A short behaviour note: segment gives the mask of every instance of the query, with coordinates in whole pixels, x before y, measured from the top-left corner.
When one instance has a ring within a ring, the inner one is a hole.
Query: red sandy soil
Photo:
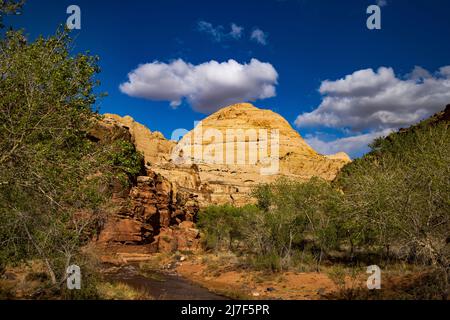
[[[315,300],[320,299],[326,294],[333,292],[337,289],[335,284],[330,280],[326,274],[313,272],[303,273],[286,272],[281,274],[269,274],[252,271],[222,270],[214,272],[208,271],[206,265],[196,261],[186,261],[177,266],[176,271],[184,277],[196,283],[201,285],[214,292],[228,296],[232,298],[249,299],[272,299],[295,300]]]

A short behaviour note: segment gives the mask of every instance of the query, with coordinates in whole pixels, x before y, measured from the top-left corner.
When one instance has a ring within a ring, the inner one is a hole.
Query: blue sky
[[[102,112],[130,115],[154,131],[160,131],[168,138],[176,128],[192,129],[194,122],[202,119],[223,101],[232,101],[243,97],[255,99],[255,106],[274,110],[283,116],[321,153],[333,153],[342,149],[356,158],[368,150],[366,146],[371,139],[415,122],[437,111],[450,102],[450,60],[450,2],[446,0],[384,0],[381,8],[382,30],[368,30],[366,8],[378,0],[262,0],[218,1],[140,0],[118,1],[96,0],[28,0],[21,16],[7,18],[6,23],[25,29],[31,39],[40,34],[49,35],[67,19],[66,8],[73,3],[81,8],[81,30],[74,32],[76,52],[88,50],[101,58],[101,90],[109,94],[98,103]],[[139,81],[129,79],[128,74],[133,72]],[[128,90],[119,88],[128,82]]]

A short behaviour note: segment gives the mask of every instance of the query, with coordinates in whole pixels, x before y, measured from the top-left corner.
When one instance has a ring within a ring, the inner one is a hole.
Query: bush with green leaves
[[[330,250],[338,246],[340,231],[338,223],[342,200],[342,194],[331,187],[329,183],[318,178],[314,178],[307,182],[298,182],[282,179],[272,184],[260,186],[254,190],[253,195],[257,198],[260,213],[254,217],[253,225],[245,233],[249,243],[252,243],[256,255],[272,257],[268,260],[274,260],[273,257],[278,257],[279,264],[278,269],[287,268],[293,264],[295,259],[300,256],[299,251],[307,250],[315,256],[317,264],[320,265],[323,257]]]
[[[132,180],[142,172],[144,165],[144,158],[142,154],[136,150],[136,148],[134,144],[128,141],[122,140],[118,140],[113,142],[111,148],[111,152],[107,156],[107,160],[110,165],[123,174],[121,177],[123,182],[126,183]]]
[[[448,106],[446,112],[426,120],[411,128],[377,140],[373,143],[371,152],[361,159],[357,160],[345,167],[334,183],[345,192],[345,201],[343,213],[350,240],[364,250],[376,250],[386,252],[388,256],[394,254],[397,259],[403,259],[411,263],[418,263],[431,266],[432,272],[440,274],[444,285],[439,287],[444,288],[443,297],[449,294],[450,258],[450,139],[448,116],[450,110]]]
[[[425,123],[404,132],[390,135],[387,139],[378,139],[372,146],[373,152],[347,166],[340,175],[336,182],[345,192],[345,212],[350,223],[353,237],[357,237],[360,244],[375,245],[381,248],[390,248],[394,247],[404,253],[406,258],[442,266],[448,265],[450,256],[448,240],[450,229],[450,135],[447,121],[430,126]]]
[[[249,206],[238,208],[227,206],[215,206],[207,208],[200,213],[199,225],[204,231],[208,247],[212,248],[223,247],[231,248],[234,240],[238,243],[235,247],[248,253],[253,264],[264,269],[280,270],[288,268],[311,253],[315,256],[318,265],[327,251],[337,246],[340,231],[337,225],[342,198],[342,194],[338,191],[333,189],[328,182],[315,178],[308,182],[296,182],[284,179],[278,181],[272,184],[258,186],[252,193],[257,200],[257,206]]]
[[[20,31],[8,31],[0,42],[0,242],[0,266],[39,258],[46,264],[52,287],[59,287],[64,283],[66,266],[81,260],[80,249],[91,237],[103,220],[102,206],[110,196],[108,186],[117,175],[132,177],[140,170],[141,157],[130,143],[118,140],[114,146],[90,141],[88,133],[100,118],[92,109],[97,99],[93,89],[99,84],[94,78],[99,69],[97,65],[98,58],[84,54],[71,55],[71,40],[65,30],[47,38],[41,37],[30,43]]]
[[[221,206],[210,206],[201,211],[198,216],[198,225],[205,234],[204,241],[207,249],[219,250],[224,249],[228,250],[233,249],[233,244],[235,240],[241,240],[240,229],[243,223],[246,223],[245,219],[243,215],[244,210],[248,209],[251,207],[241,208],[237,208],[230,205],[225,205]]]

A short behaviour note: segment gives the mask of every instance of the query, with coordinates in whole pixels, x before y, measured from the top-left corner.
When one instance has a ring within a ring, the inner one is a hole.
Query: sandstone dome
[[[173,185],[175,190],[183,190],[197,195],[201,206],[230,203],[237,205],[249,204],[251,190],[260,183],[271,183],[282,177],[301,181],[305,181],[315,176],[328,180],[334,179],[340,169],[351,160],[345,153],[329,156],[321,155],[308,145],[297,131],[280,115],[272,111],[258,108],[248,103],[239,103],[222,109],[204,119],[196,128],[184,136],[176,146],[174,142],[163,139],[160,134],[154,133],[128,117],[123,118],[112,115],[107,116],[129,127],[138,150],[143,152],[151,170],[168,179]],[[239,157],[238,145],[245,147],[243,162],[236,161]],[[267,145],[267,158],[262,159],[260,147]],[[278,149],[272,147],[273,133],[277,133]],[[211,155],[217,161],[204,161],[207,151],[211,151]],[[227,151],[232,150],[234,163],[227,161]],[[226,139],[230,131],[236,135],[231,141]],[[261,174],[269,167],[276,167],[268,174]],[[183,161],[175,161],[182,155]],[[196,140],[199,135],[202,139]],[[264,162],[269,159],[270,163]]]
[[[268,133],[275,130],[279,130],[280,138],[280,154],[282,158],[292,152],[309,156],[318,155],[301,137],[282,116],[270,110],[260,109],[248,103],[239,103],[222,109],[211,115],[201,122],[203,131],[210,129],[220,130],[225,135],[227,130],[248,130],[252,129],[257,130],[267,130]],[[185,139],[195,133],[196,128],[194,131],[186,135]],[[207,140],[204,144],[208,144]],[[246,137],[248,143],[248,137]]]
[[[184,162],[175,164],[179,167],[195,165],[199,180],[204,190],[209,190],[210,195],[207,201],[217,204],[232,202],[239,205],[248,203],[248,195],[256,184],[273,182],[281,177],[305,181],[315,176],[328,180],[334,179],[341,168],[351,160],[344,152],[333,156],[324,156],[319,154],[307,144],[298,132],[280,115],[270,110],[260,109],[249,103],[239,103],[222,109],[204,119],[196,128],[184,136],[173,151],[172,160],[178,151],[185,157]],[[275,157],[278,163],[273,167],[273,158],[268,164],[261,160],[260,146],[265,144],[266,144],[269,157]],[[278,132],[278,149],[275,155],[270,140],[273,132]],[[244,155],[243,163],[237,163],[239,142],[243,144],[245,149],[241,149]],[[205,160],[205,150],[211,150],[211,156]],[[227,139],[229,131],[234,134],[233,139]],[[195,137],[202,136],[208,136],[198,142]],[[231,163],[226,160],[232,150]],[[261,136],[259,132],[267,132]],[[209,135],[208,132],[217,132]],[[216,157],[218,149],[220,154]]]
[[[228,167],[238,167],[242,168],[250,166],[254,167],[255,163],[249,163],[249,157],[253,151],[258,154],[258,150],[250,150],[248,144],[260,145],[265,136],[258,133],[267,132],[267,143],[268,154],[271,155],[270,137],[273,132],[279,132],[279,143],[278,158],[280,162],[280,174],[297,176],[307,179],[315,175],[329,180],[334,178],[337,172],[345,163],[350,162],[350,158],[343,152],[329,156],[322,156],[309,146],[296,130],[280,115],[270,110],[260,109],[249,103],[239,103],[222,109],[206,118],[192,131],[185,136],[179,143],[181,149],[191,155],[193,163],[202,164],[202,159],[197,159],[200,154],[193,149],[199,144],[195,140],[196,135],[204,135],[210,130],[220,131],[220,135],[223,146],[223,160],[220,164],[224,164]],[[237,142],[247,144],[245,164],[226,163],[227,150],[233,150],[233,158],[237,157]],[[209,136],[200,142],[204,148],[216,143],[216,139]],[[227,132],[235,133],[235,139],[227,140]],[[233,144],[230,149],[226,149],[229,143]]]

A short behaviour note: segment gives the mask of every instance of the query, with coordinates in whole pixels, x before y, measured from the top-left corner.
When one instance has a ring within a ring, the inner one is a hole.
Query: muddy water
[[[132,265],[129,265],[124,267],[118,268],[112,271],[108,272],[107,277],[110,281],[125,283],[135,289],[146,292],[151,296],[158,300],[227,300],[227,298],[213,293],[202,287],[194,284],[183,278],[174,274],[167,274],[156,272],[151,274],[151,277],[144,276],[139,273],[137,267]]]

